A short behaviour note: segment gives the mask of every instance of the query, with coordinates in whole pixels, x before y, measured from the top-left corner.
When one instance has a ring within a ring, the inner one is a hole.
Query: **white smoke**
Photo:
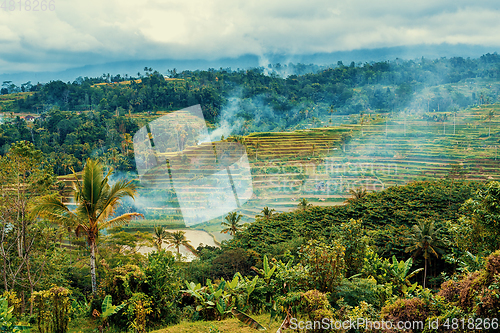
[[[222,135],[226,138],[231,134],[240,132],[245,120],[238,116],[238,114],[241,109],[241,98],[236,96],[229,98],[227,105],[223,108],[221,112],[219,126],[214,130],[210,134],[210,141],[217,141],[221,140]]]

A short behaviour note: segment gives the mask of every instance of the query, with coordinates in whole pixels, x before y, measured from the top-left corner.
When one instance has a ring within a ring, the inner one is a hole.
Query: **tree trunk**
[[[91,259],[90,257],[91,276],[92,294],[96,295],[97,290],[96,275],[96,243],[95,239],[90,239]]]
[[[425,290],[426,285],[426,281],[427,265],[427,259],[425,259],[425,263],[424,274],[424,278],[423,287]]]
[[[4,283],[4,287],[5,291],[9,291],[7,277],[7,263],[5,255],[3,255],[3,268],[2,272]]]

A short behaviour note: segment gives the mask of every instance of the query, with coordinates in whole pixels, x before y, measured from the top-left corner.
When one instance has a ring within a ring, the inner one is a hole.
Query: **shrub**
[[[394,322],[402,321],[403,322],[409,322],[418,321],[425,322],[427,318],[431,316],[432,314],[427,307],[425,303],[422,299],[418,298],[412,298],[410,299],[398,299],[393,303],[386,306],[382,308],[381,313],[382,318],[389,321]]]
[[[134,293],[131,298],[127,302],[127,306],[126,311],[128,319],[128,324],[129,328],[138,333],[145,333],[148,320],[147,316],[153,312],[151,298],[147,295],[143,293]]]
[[[70,320],[71,304],[69,296],[72,292],[67,289],[62,287],[54,286],[51,289],[34,292],[31,298],[35,312],[37,328],[40,333],[65,333],[68,329],[68,324]]]
[[[471,273],[465,276],[460,280],[456,281],[449,280],[443,284],[438,295],[443,297],[452,304],[457,306],[463,311],[472,315],[487,317],[493,315],[497,315],[500,307],[500,251],[497,251],[489,256],[486,260],[485,269]]]
[[[318,290],[322,292],[331,292],[339,285],[342,279],[345,269],[344,254],[345,256],[345,247],[336,240],[330,245],[314,240],[312,240],[300,249],[300,261],[305,266],[309,273],[309,277],[312,285]]]
[[[311,321],[320,321],[324,318],[333,318],[333,312],[330,304],[328,300],[328,294],[321,293],[317,290],[310,290],[302,294],[302,298],[301,302],[302,306],[302,312],[308,316]]]
[[[347,279],[343,279],[341,284],[337,290],[336,297],[343,298],[345,303],[353,307],[360,305],[360,303],[364,301],[376,307],[374,308],[380,309],[388,298],[392,295],[392,286],[389,284],[385,285],[377,284],[377,281],[373,278],[368,278],[364,279],[356,278],[351,280]]]
[[[146,276],[145,287],[146,292],[150,296],[153,303],[154,312],[152,314],[154,321],[161,321],[165,324],[177,323],[180,318],[180,311],[177,306],[176,302],[181,287],[181,283],[178,269],[175,265],[175,258],[168,252],[163,250],[158,253],[156,252],[148,255],[148,261],[144,271]]]
[[[143,291],[145,280],[146,282],[146,275],[138,265],[125,265],[113,269],[107,278],[105,285],[107,291],[117,303],[122,303],[132,296],[134,293]]]

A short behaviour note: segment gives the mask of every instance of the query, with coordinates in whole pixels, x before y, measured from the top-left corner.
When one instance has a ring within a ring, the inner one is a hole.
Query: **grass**
[[[69,324],[68,331],[68,333],[94,333],[98,331],[97,325],[98,327],[97,321],[93,320],[89,318],[75,318],[77,319],[72,319]]]
[[[204,321],[190,322],[186,321],[179,324],[156,330],[149,332],[156,333],[207,333],[211,332],[230,333],[247,333],[256,332],[256,330],[249,327],[245,324],[235,318],[229,318],[221,321]],[[87,318],[77,318],[69,322],[68,333],[93,333],[97,332],[97,321]],[[252,317],[264,326],[271,332],[275,332],[279,327],[282,322],[274,322],[269,326],[270,314],[254,315]],[[106,332],[111,333],[128,332],[127,328],[109,327]]]
[[[211,332],[232,333],[250,333],[256,332],[256,330],[247,326],[247,325],[235,318],[231,318],[221,321],[213,321],[183,322],[177,325],[154,331],[152,333],[207,333]],[[265,313],[265,315],[251,316],[268,329],[269,332],[275,332],[279,327],[281,323],[274,322],[268,327],[270,315]]]

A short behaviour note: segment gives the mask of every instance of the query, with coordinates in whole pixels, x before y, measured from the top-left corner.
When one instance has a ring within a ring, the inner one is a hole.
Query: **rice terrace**
[[[0,98],[0,267],[0,332],[165,332],[329,331],[325,324],[363,322],[359,328],[338,328],[341,332],[403,331],[408,329],[371,329],[367,323],[418,323],[439,332],[497,331],[499,323],[500,247],[500,55],[488,53],[473,59],[460,57],[342,63],[339,59],[327,65],[280,63],[242,69],[155,70],[149,66],[135,74],[108,74],[42,83],[3,81]],[[412,332],[429,332],[419,327]]]
[[[342,125],[334,127],[321,127],[285,132],[256,133],[248,136],[230,136],[224,141],[244,144],[251,163],[252,179],[254,196],[238,211],[246,222],[253,222],[264,206],[280,211],[294,210],[302,197],[317,206],[341,205],[351,195],[349,190],[364,188],[370,191],[379,191],[391,186],[403,185],[413,181],[428,181],[446,178],[458,169],[461,178],[480,181],[499,180],[498,165],[498,122],[493,118],[490,124],[485,119],[490,112],[500,115],[500,104],[491,104],[450,113],[444,112],[436,116],[448,115],[447,122],[431,124],[422,115],[392,116],[388,114],[368,114],[364,116],[365,125],[351,124],[352,116],[333,116],[334,123]],[[126,229],[135,230],[152,229],[154,225],[177,228],[182,225],[182,215],[176,214],[177,206],[167,204],[153,211],[170,216],[165,220],[137,220],[129,223]],[[192,227],[210,232],[218,242],[224,240],[219,219]],[[190,159],[197,158],[204,160],[194,152],[188,155]],[[70,181],[71,177],[64,176],[59,178]],[[491,136],[491,127],[496,132]]]

